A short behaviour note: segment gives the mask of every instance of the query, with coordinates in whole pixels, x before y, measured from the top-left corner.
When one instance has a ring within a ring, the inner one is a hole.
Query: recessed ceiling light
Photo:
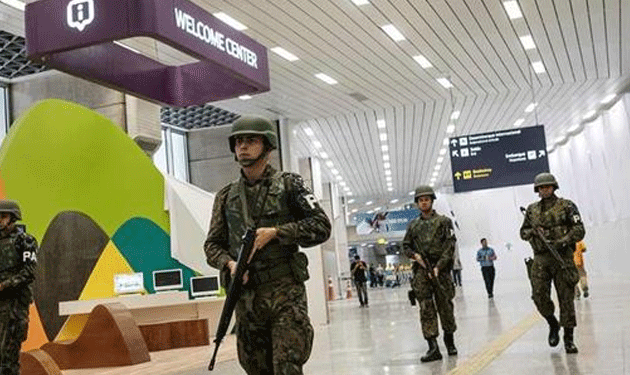
[[[377,127],[380,129],[382,129],[386,127],[386,123],[385,120],[380,119],[378,120],[377,121]]]
[[[592,110],[588,112],[583,116],[583,120],[587,120],[591,118],[596,115],[596,111],[594,110]]]
[[[394,199],[389,202],[392,204],[394,204],[398,202],[398,199]]]
[[[544,73],[546,70],[544,64],[543,65],[542,61],[537,61],[532,63],[532,67],[534,71],[538,74]]]
[[[458,119],[460,115],[460,111],[454,111],[451,115],[451,119],[455,120]]]
[[[282,57],[291,62],[299,60],[299,58],[293,54],[281,47],[275,47],[270,50]]]
[[[353,209],[351,212],[351,213],[355,213],[358,212],[358,209]]]
[[[314,147],[318,149],[322,148],[322,144],[318,141],[313,141],[313,143]]]
[[[408,194],[408,195],[413,196],[415,193],[415,191],[410,191]]]
[[[385,161],[389,161],[390,159],[390,158],[389,154],[383,154],[383,160]]]
[[[602,104],[606,105],[610,103],[616,98],[616,94],[611,94],[607,96],[601,101],[601,105]]]
[[[531,35],[526,35],[519,38],[525,50],[535,49],[537,47],[536,46]]]
[[[524,122],[525,120],[522,118],[516,120],[513,126],[516,127],[517,127],[521,126]]]
[[[381,148],[382,152],[387,152],[389,150],[388,145],[382,145]]]
[[[445,146],[449,145],[449,138],[447,137],[445,137],[443,141],[443,145]]]
[[[345,181],[340,181],[339,184],[340,186],[345,187],[346,187],[346,185]]]
[[[439,156],[437,160],[437,163],[442,163],[444,159],[444,158],[443,156]]]
[[[381,27],[383,31],[385,31],[393,40],[398,42],[399,41],[405,40],[405,38],[395,26],[391,24],[389,24]]]
[[[326,164],[329,168],[333,168],[334,167],[334,163],[332,161],[328,160],[327,162],[326,160]]]
[[[432,65],[423,55],[416,55],[418,56],[413,56],[413,58],[422,68],[427,69],[433,66]]]
[[[437,78],[437,80],[444,88],[448,89],[453,87],[452,83],[446,78]]]
[[[373,201],[369,201],[365,203],[368,207],[370,205],[373,204]]]
[[[392,179],[392,177],[390,176],[386,176],[386,180],[389,181],[393,180]]]
[[[440,174],[439,173],[438,171],[434,171],[432,175],[432,177],[436,177]]]
[[[338,176],[337,174],[336,179],[339,181],[343,180],[343,177],[339,175]]]
[[[512,1],[507,1],[503,2],[504,7],[510,19],[518,19],[523,17],[523,16],[517,1],[515,0],[510,0]]]
[[[391,167],[391,163],[387,162],[386,162],[383,164],[385,169],[390,169]]]
[[[332,170],[331,168],[331,173],[335,175],[339,174],[339,171],[338,170],[333,168]]]
[[[369,1],[367,0],[352,0],[353,3],[358,6],[369,4]]]
[[[241,31],[247,29],[247,26],[246,26],[233,18],[225,13],[221,12],[220,12],[212,14],[214,15],[214,16],[230,26],[237,30]]]
[[[385,172],[384,172],[386,176],[392,175],[391,174],[391,170],[387,169],[389,170],[385,170]]]
[[[322,152],[321,151],[320,156],[323,159],[327,159],[329,157],[327,153],[326,152]]]
[[[314,75],[321,80],[331,85],[337,84],[338,83],[336,80],[329,76],[323,73],[318,73]]]
[[[352,191],[348,191],[347,190],[346,195],[351,196],[353,196],[353,192]]]
[[[309,127],[308,127],[304,129],[305,133],[310,137],[314,136],[314,134],[313,130]]]
[[[380,135],[379,136],[381,141],[387,141],[387,134],[385,133],[380,133]]]
[[[529,113],[531,112],[536,108],[538,104],[536,103],[532,103],[530,104],[526,107],[525,112]]]
[[[434,169],[435,171],[439,171],[441,169],[441,165],[437,164],[439,165],[435,165]]]
[[[441,150],[440,148],[439,155],[443,155],[446,154],[447,150],[446,148],[442,148]]]
[[[394,191],[393,187],[389,187],[387,190],[390,192]]]
[[[242,95],[238,97],[239,99],[244,100],[248,100],[252,98],[252,96],[248,95]]]
[[[435,185],[434,181],[433,183],[432,181],[429,185],[430,187],[434,187]]]
[[[355,202],[355,199],[352,199],[348,200],[348,203],[351,204]]]
[[[375,206],[374,211],[378,211],[382,209],[382,207],[378,206],[380,207],[376,207]]]
[[[447,126],[446,133],[452,134],[455,130],[455,125],[451,124]]]

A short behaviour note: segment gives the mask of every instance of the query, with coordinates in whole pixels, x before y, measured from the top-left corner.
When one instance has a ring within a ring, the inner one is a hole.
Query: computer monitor
[[[156,292],[183,289],[183,284],[182,269],[170,269],[168,270],[157,270],[153,271],[153,287]]]
[[[219,291],[219,276],[200,276],[198,277],[190,277],[190,289],[191,297],[194,298],[212,296],[218,295]]]
[[[144,284],[144,277],[142,272],[136,273],[114,274],[114,294],[117,295],[131,294],[142,293],[145,291]]]

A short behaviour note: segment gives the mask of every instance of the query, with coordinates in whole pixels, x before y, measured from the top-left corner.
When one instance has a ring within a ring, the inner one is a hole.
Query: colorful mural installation
[[[113,276],[119,273],[144,272],[145,288],[148,293],[153,293],[152,270],[182,268],[184,276],[184,289],[188,289],[188,279],[197,273],[171,257],[168,213],[164,209],[164,178],[144,152],[116,125],[98,113],[73,103],[52,99],[37,103],[16,120],[0,148],[0,196],[19,201],[28,231],[36,237],[41,247],[38,257],[37,279],[35,285],[35,302],[31,309],[31,320],[28,339],[23,346],[23,350],[37,348],[49,340],[75,339],[85,323],[87,316],[59,317],[58,302],[63,301],[114,297]]]

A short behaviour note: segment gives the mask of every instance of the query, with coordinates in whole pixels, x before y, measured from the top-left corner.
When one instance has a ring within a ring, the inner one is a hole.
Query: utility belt
[[[245,286],[253,287],[265,284],[289,276],[293,277],[293,273],[292,268],[289,262],[284,262],[286,263],[279,264],[273,267],[264,269],[256,269],[250,268],[249,273],[249,278],[248,282]]]
[[[308,260],[305,254],[301,252],[295,252],[293,254],[279,258],[269,259],[262,261],[255,261],[250,264],[249,269],[249,280],[246,285],[252,287],[261,285],[283,278],[290,276],[297,282],[303,282],[309,279],[307,265],[308,267]]]

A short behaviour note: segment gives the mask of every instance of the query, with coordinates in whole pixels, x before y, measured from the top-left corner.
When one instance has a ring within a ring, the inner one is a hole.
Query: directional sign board
[[[451,159],[452,175],[455,192],[461,192],[500,187],[528,184],[533,184],[534,177],[539,173],[548,172],[549,168],[546,146],[544,127],[540,125],[538,126],[498,131],[450,138],[449,150]]]

